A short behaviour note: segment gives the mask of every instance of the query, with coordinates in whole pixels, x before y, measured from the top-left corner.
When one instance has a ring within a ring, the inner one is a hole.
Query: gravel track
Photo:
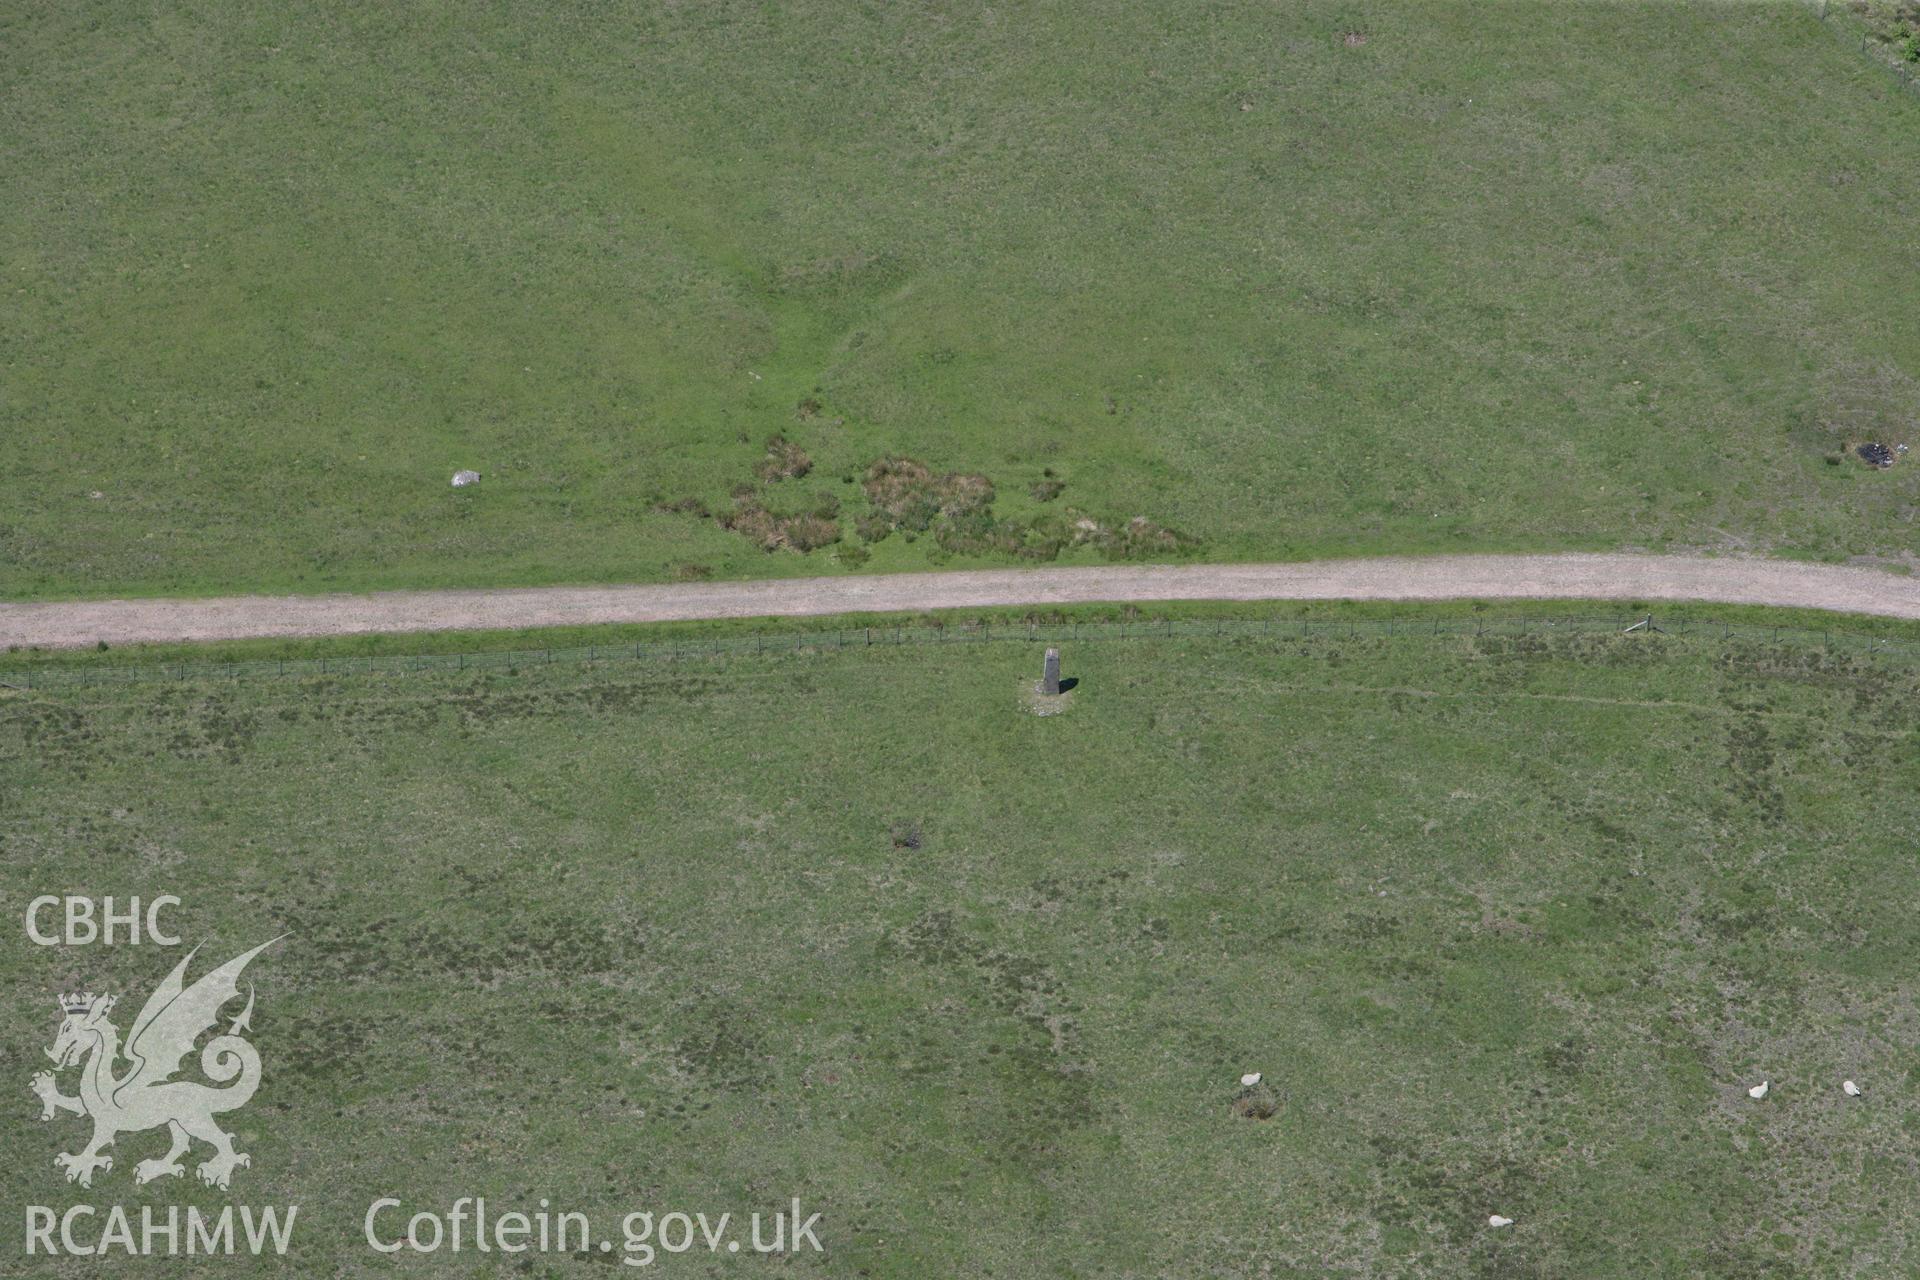
[[[681,584],[378,592],[366,594],[0,603],[0,644],[46,647],[343,635],[753,617],[769,617],[1101,602],[1307,600],[1578,599],[1628,601],[1686,601],[1795,607],[1903,618],[1920,618],[1920,579],[1862,567],[1745,559],[1622,554],[1558,554],[1365,558],[1297,563],[1009,569]]]

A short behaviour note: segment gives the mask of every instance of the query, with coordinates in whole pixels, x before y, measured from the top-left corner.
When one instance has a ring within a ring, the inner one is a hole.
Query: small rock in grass
[[[481,478],[480,473],[472,470],[462,469],[454,474],[451,481],[452,487],[458,488],[477,484]]]

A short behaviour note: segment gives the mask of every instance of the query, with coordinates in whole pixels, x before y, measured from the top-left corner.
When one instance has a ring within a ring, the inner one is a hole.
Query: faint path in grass
[[[811,615],[1114,602],[1326,600],[1569,599],[1762,605],[1920,619],[1920,579],[1861,567],[1777,561],[1624,554],[1558,554],[1372,558],[1275,564],[1039,568],[682,584],[381,592],[368,594],[0,603],[0,644],[47,647],[318,636]]]

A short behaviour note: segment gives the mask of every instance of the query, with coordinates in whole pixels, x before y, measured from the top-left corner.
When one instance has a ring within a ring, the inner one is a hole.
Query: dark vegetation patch
[[[856,529],[865,541],[878,541],[897,531],[909,538],[929,534],[941,549],[956,554],[997,554],[1023,559],[1053,561],[1068,546],[1094,546],[1114,560],[1175,554],[1196,546],[1195,540],[1141,516],[1119,523],[1105,522],[1076,512],[1048,513],[1022,520],[997,516],[993,509],[996,491],[990,478],[976,473],[937,473],[915,458],[889,454],[869,465],[863,487],[874,512],[856,520]],[[1049,473],[1030,493],[1041,501],[1057,497],[1065,486]]]
[[[1093,547],[1113,561],[1173,556],[1197,547],[1197,540],[1139,515],[1123,521],[1100,519],[1070,508],[1020,519],[1003,517],[995,513],[996,486],[987,475],[969,472],[937,472],[916,458],[889,454],[870,463],[860,483],[870,509],[853,516],[853,530],[865,544],[877,543],[898,532],[909,542],[927,535],[941,551],[958,555],[994,555],[1049,562],[1069,547]],[[753,467],[757,483],[735,487],[730,507],[714,514],[698,497],[653,501],[654,511],[708,517],[767,552],[792,551],[803,554],[842,542],[841,500],[825,492],[808,499],[777,499],[769,490],[812,472],[812,458],[802,446],[777,433],[766,440],[764,456]],[[1065,491],[1066,483],[1049,467],[1027,492],[1036,502],[1053,503]],[[855,568],[870,557],[865,547],[849,547],[838,557]],[[803,421],[824,410],[818,398],[806,397],[796,408]],[[851,484],[852,472],[840,478]]]
[[[1018,1163],[1050,1158],[1064,1134],[1089,1124],[1095,1115],[1090,1073],[1080,1059],[1078,1011],[1051,968],[1031,958],[989,946],[963,931],[949,910],[928,911],[884,940],[883,951],[891,951],[971,988],[976,998],[1003,1017],[1014,1020],[1027,1029],[1011,1046],[994,1045],[988,1052],[1005,1082],[1007,1107],[1019,1109],[1000,1130],[1011,1139],[995,1156]]]
[[[1733,640],[1725,651],[1711,658],[1723,681],[1723,695],[1731,702],[1741,690],[1753,690],[1758,700],[1740,703],[1742,709],[1765,711],[1771,709],[1769,685],[1783,684],[1794,688],[1851,694],[1862,724],[1882,717],[1891,725],[1903,724],[1904,701],[1912,686],[1911,676],[1878,662],[1871,655],[1810,645]]]
[[[1258,1121],[1268,1121],[1279,1115],[1282,1108],[1282,1099],[1265,1081],[1253,1085],[1242,1087],[1231,1104],[1231,1113],[1240,1118]]]
[[[843,535],[838,520],[840,500],[832,494],[792,495],[775,500],[766,489],[810,474],[813,459],[802,446],[777,433],[767,439],[762,457],[753,468],[759,484],[741,484],[734,489],[730,507],[712,515],[721,527],[739,534],[766,552],[789,550],[803,554],[839,542]],[[709,514],[706,506],[690,499],[659,509],[678,510],[702,516]],[[700,580],[675,573],[675,581]]]
[[[651,505],[654,511],[669,514],[689,514],[704,518],[711,514],[706,502],[698,497],[688,496],[673,500],[655,498]]]
[[[501,672],[507,679],[497,682],[493,674],[474,673],[466,685],[377,700],[366,697],[355,681],[321,677],[298,682],[298,695],[274,705],[270,714],[284,726],[305,726],[303,733],[334,732],[358,745],[372,747],[398,733],[443,734],[449,718],[459,737],[528,721],[579,720],[631,714],[668,704],[683,708],[702,703],[726,686],[719,676],[696,672],[655,672],[653,678],[561,687],[531,687],[510,681],[518,667]],[[516,658],[530,671],[548,665],[545,650],[521,650]],[[811,688],[811,677],[800,673],[796,688]],[[161,727],[170,731],[173,713]]]
[[[300,1009],[274,1022],[269,1012],[259,1019],[262,1030],[273,1035],[279,1059],[287,1064],[289,1080],[297,1080],[303,1088],[323,1088],[331,1085],[363,1082],[371,1078],[368,1056],[377,1045],[404,1042],[411,1029],[404,1018],[393,1016],[377,1018],[324,1009]]]
[[[754,1089],[765,1082],[768,1063],[772,1056],[749,1021],[744,1018],[737,1001],[704,993],[689,1003],[680,1016],[693,1027],[677,1040],[674,1049],[676,1063],[684,1073],[696,1076],[713,1088],[732,1091]]]
[[[1083,517],[1075,523],[1075,542],[1096,547],[1110,560],[1142,559],[1184,553],[1197,547],[1199,542],[1185,534],[1141,516],[1135,516],[1123,523],[1109,524]]]
[[[255,710],[236,710],[227,690],[206,693],[198,689],[161,688],[153,696],[152,709],[159,742],[165,753],[179,759],[216,759],[225,764],[238,764],[259,733],[261,719]],[[48,701],[22,701],[8,706],[0,725],[18,736],[24,755],[83,777],[89,766],[108,756],[108,745],[116,740],[116,731],[109,726],[104,735],[87,711]]]
[[[901,822],[893,825],[890,833],[893,848],[897,850],[917,851],[923,847],[923,834],[918,823],[908,822]]]
[[[1769,886],[1735,879],[1717,886],[1716,894],[1701,904],[1697,917],[1702,928],[1719,943],[1736,942],[1752,937],[1759,938],[1778,936],[1781,931],[1781,912],[1777,897]]]
[[[661,702],[697,703],[705,701],[725,687],[725,681],[714,675],[690,673],[642,681],[618,681],[600,685],[545,689],[477,688],[443,699],[469,727],[480,727],[495,721],[543,720],[628,713]],[[538,654],[529,653],[529,662],[538,663]]]
[[[1485,1228],[1480,1206],[1516,1206],[1526,1188],[1537,1183],[1538,1173],[1530,1166],[1506,1157],[1458,1157],[1399,1135],[1370,1137],[1377,1182],[1371,1201],[1372,1213],[1383,1222],[1412,1229],[1424,1237],[1437,1233],[1459,1247]]]
[[[1774,741],[1765,716],[1755,713],[1736,721],[1728,733],[1727,752],[1728,774],[1727,789],[1739,803],[1752,808],[1762,821],[1770,825],[1777,825],[1785,819],[1785,801],[1775,774]]]
[[[933,530],[934,541],[942,550],[956,554],[994,554],[1032,560],[1051,561],[1071,539],[1057,522],[1042,520],[1024,521],[995,517],[991,511],[979,511],[940,521]]]
[[[747,538],[766,551],[790,550],[805,553],[840,541],[843,532],[835,518],[839,511],[839,499],[831,494],[817,495],[805,509],[777,509],[769,506],[761,494],[749,487],[735,492],[733,507],[718,518],[722,526]]]
[[[914,531],[927,531],[937,519],[971,515],[989,510],[996,494],[992,482],[981,474],[953,472],[937,475],[923,463],[907,456],[889,455],[877,460],[868,467],[863,487],[872,506],[896,528]]]
[[[279,912],[280,928],[303,939],[302,963],[332,979],[384,984],[452,977],[466,982],[487,983],[537,972],[564,980],[607,972],[636,960],[645,944],[631,932],[591,918],[572,908],[515,910],[489,919],[483,929],[448,918],[425,918],[417,912],[389,912],[369,918],[352,903],[337,898],[331,902]]]
[[[1556,1042],[1543,1046],[1536,1051],[1536,1056],[1542,1068],[1550,1074],[1561,1077],[1576,1077],[1583,1071],[1592,1055],[1592,1045],[1582,1037],[1569,1035]]]
[[[755,465],[755,474],[764,483],[770,484],[806,476],[812,469],[812,458],[801,446],[776,433],[765,442],[765,456]]]
[[[255,713],[234,711],[223,696],[209,696],[193,713],[178,718],[167,745],[172,754],[185,758],[215,757],[230,765],[239,763],[243,750],[251,744],[260,727]]]
[[[1920,63],[1920,3],[1915,0],[1850,0],[1849,8],[1866,23],[1870,38],[1889,56],[1908,63]]]
[[[821,422],[829,426],[842,426],[845,422],[844,417],[837,416],[827,417],[828,407],[818,394],[821,388],[815,387],[815,393],[803,397],[795,404],[795,418],[802,422]],[[844,477],[847,483],[851,483],[853,477],[849,476]]]
[[[775,294],[828,295],[855,292],[864,292],[898,286],[906,277],[906,264],[894,254],[886,253],[849,252],[784,265],[774,271],[771,286]]]
[[[8,707],[3,723],[19,738],[20,755],[69,772],[77,778],[86,777],[89,767],[103,752],[102,736],[83,711],[49,702],[19,702]]]

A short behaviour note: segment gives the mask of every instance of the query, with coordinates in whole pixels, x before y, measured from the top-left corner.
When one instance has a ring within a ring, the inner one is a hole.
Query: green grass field
[[[33,948],[14,930],[0,961],[0,1055],[11,1081],[0,1189],[7,1204],[300,1204],[293,1274],[388,1274],[359,1231],[376,1195],[442,1210],[462,1193],[509,1205],[541,1196],[608,1220],[631,1208],[769,1212],[795,1194],[821,1214],[825,1255],[797,1258],[794,1274],[1064,1276],[1878,1277],[1913,1272],[1920,1206],[1914,999],[1919,668],[1807,649],[1691,637],[1117,641],[1068,649],[1065,712],[1034,716],[1024,694],[1039,655],[1019,645],[916,647],[455,676],[137,686],[46,695],[0,690],[0,856],[11,914],[30,893],[180,894],[175,922],[207,964],[291,930],[251,971],[266,1084],[236,1128],[253,1161],[228,1194],[128,1178],[158,1139],[130,1135],[90,1193],[68,1188],[50,1162],[82,1133],[72,1116],[42,1127],[25,1082],[58,1023],[52,992],[111,989],[132,1009],[179,955],[156,947]],[[0,1274],[145,1274],[124,1261],[24,1259],[14,1214],[0,1224]],[[1264,1122],[1233,1113],[1241,1072],[1263,1070],[1280,1112]],[[666,1275],[757,1275],[754,1263],[694,1253],[658,1261]],[[496,1274],[472,1255],[411,1260],[402,1273]],[[564,1256],[511,1274],[573,1274]]]
[[[477,584],[855,571],[1005,560],[1009,551],[1232,558],[1503,548],[1708,547],[1827,557],[1899,554],[1910,542],[1918,467],[1825,460],[1859,439],[1907,443],[1920,423],[1920,277],[1912,272],[1920,103],[1798,3],[1360,3],[952,5],[242,5],[200,0],[161,8],[94,3],[0,9],[0,440],[0,597]],[[862,541],[863,469],[888,452],[992,481],[997,500],[962,536]],[[709,516],[655,508],[694,498],[719,514],[742,484],[779,517],[829,510],[843,540],[807,554],[768,551]],[[1110,532],[1137,515],[1185,535],[1188,544],[1073,545],[1082,519]],[[810,455],[806,477],[760,484],[754,470],[776,432]],[[485,473],[477,492],[448,489],[456,466]]]

